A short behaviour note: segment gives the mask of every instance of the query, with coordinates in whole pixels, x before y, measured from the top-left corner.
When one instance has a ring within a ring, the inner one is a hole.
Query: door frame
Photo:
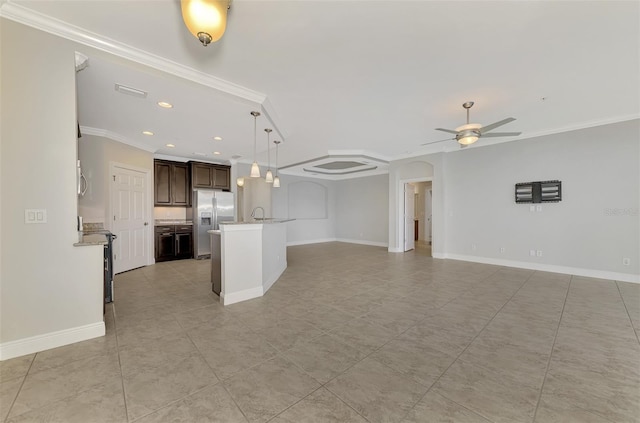
[[[400,201],[396,203],[398,220],[396,219],[397,223],[396,238],[396,245],[400,246],[399,250],[404,250],[405,229],[404,208],[404,191],[406,183],[425,182],[431,181],[433,187],[433,175],[428,177],[424,177],[404,179],[400,179],[397,188],[397,192],[403,194],[398,196]],[[432,233],[432,249],[434,244],[434,237]],[[432,231],[433,233],[433,221],[432,223]],[[405,251],[398,251],[401,252]]]
[[[146,265],[150,265],[155,263],[155,258],[154,249],[155,251],[154,238],[153,209],[154,205],[153,198],[154,194],[152,185],[151,174],[152,170],[118,162],[109,161],[108,187],[108,209],[109,213],[106,220],[108,223],[106,226],[108,230],[113,230],[113,224],[112,215],[114,215],[113,192],[113,187],[112,180],[115,174],[115,169],[120,168],[143,173],[146,187],[147,205],[147,214],[146,219],[149,223],[146,228],[145,236],[147,239],[147,250],[149,254]]]

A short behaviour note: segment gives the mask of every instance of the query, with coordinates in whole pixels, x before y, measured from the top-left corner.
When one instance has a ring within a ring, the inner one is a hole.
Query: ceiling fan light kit
[[[208,46],[210,43],[218,41],[223,35],[226,29],[227,19],[227,12],[230,7],[231,0],[181,0],[181,7],[183,19],[186,26],[192,35],[199,39],[203,46]]]
[[[511,117],[483,127],[481,124],[473,123],[469,123],[469,109],[474,105],[474,101],[468,101],[462,105],[466,112],[467,115],[466,124],[460,126],[453,130],[442,128],[436,128],[434,129],[452,134],[456,137],[432,142],[424,143],[421,145],[427,145],[451,140],[455,140],[459,143],[461,147],[465,147],[474,143],[482,137],[518,136],[522,132],[511,132],[489,133],[489,131],[513,121],[517,119]]]

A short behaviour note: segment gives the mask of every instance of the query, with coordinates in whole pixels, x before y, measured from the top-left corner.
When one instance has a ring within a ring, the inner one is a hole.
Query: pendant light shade
[[[226,29],[227,17],[227,12],[230,4],[230,0],[181,0],[181,7],[183,19],[187,27],[192,35],[199,39],[204,46],[217,41],[222,37]]]
[[[260,178],[260,170],[258,164],[256,160],[256,155],[257,133],[257,117],[260,116],[260,112],[252,111],[251,114],[254,118],[254,159],[253,163],[251,167],[250,176],[252,178]]]
[[[281,141],[274,140],[274,144],[276,145],[276,159],[275,168],[276,168],[275,172],[275,176],[273,179],[273,187],[275,188],[279,188],[280,186],[280,179],[278,175],[278,147],[281,142]]]
[[[270,168],[270,134],[273,130],[269,128],[265,128],[264,130],[267,134],[267,141],[268,163],[268,169],[265,176],[265,182],[268,183],[273,183],[274,179],[273,174]]]

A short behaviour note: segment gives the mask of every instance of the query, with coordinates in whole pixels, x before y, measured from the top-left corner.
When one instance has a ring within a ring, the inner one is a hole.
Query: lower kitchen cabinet
[[[164,225],[155,227],[155,261],[157,262],[189,258],[193,258],[193,239],[191,226],[184,226]]]

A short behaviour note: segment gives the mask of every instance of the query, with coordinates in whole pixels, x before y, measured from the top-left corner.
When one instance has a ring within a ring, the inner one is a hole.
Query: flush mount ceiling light
[[[267,134],[267,141],[268,163],[268,169],[265,176],[265,182],[268,183],[273,183],[274,179],[273,174],[270,168],[270,134],[273,130],[269,128],[265,128],[264,130]]]
[[[143,131],[142,134],[149,136],[153,136],[155,134],[151,131]]]
[[[223,36],[226,28],[227,16],[227,12],[230,7],[231,0],[181,0],[181,9],[184,22],[192,35],[199,39],[201,43],[205,46],[217,41]]]
[[[251,165],[250,177],[255,178],[260,178],[260,170],[258,164],[256,160],[256,154],[257,132],[257,117],[260,116],[260,112],[253,111],[250,113],[254,118],[254,160],[252,166]]]
[[[213,154],[216,155],[221,155],[221,152],[217,151],[214,151]]]
[[[275,188],[279,188],[280,186],[280,179],[278,175],[278,147],[281,142],[281,141],[274,140],[274,144],[276,145],[276,156],[275,169],[276,167],[275,176],[273,182],[273,187]]]
[[[166,147],[170,148],[174,148],[175,146],[176,145],[172,144],[168,143],[170,144],[166,144]]]
[[[212,138],[216,141],[222,141],[223,139],[223,138],[219,136],[216,136]]]
[[[157,105],[163,108],[172,108],[173,106],[172,104],[164,101],[161,101],[157,103]]]

